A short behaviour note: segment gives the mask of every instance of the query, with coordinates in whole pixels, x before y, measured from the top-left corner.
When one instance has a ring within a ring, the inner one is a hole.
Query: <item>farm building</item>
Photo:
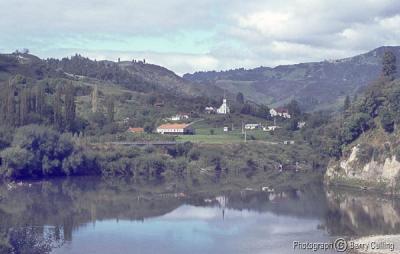
[[[256,124],[252,123],[254,124],[245,124],[245,129],[248,130],[252,130],[259,129],[261,126],[261,124]]]
[[[135,128],[132,128],[132,127],[128,129],[129,132],[134,133],[144,133],[144,128],[139,127]]]
[[[270,110],[270,114],[272,118],[273,117],[279,116],[285,118],[289,118],[287,119],[291,118],[291,115],[289,113],[288,109],[284,108],[275,108],[274,110],[274,108]]]
[[[273,126],[269,126],[263,127],[263,131],[274,131],[279,128],[281,127],[274,125]]]
[[[178,134],[176,135],[183,134],[193,134],[194,132],[194,130],[190,125],[186,124],[162,124],[164,125],[160,125],[157,129],[156,132],[162,134]]]

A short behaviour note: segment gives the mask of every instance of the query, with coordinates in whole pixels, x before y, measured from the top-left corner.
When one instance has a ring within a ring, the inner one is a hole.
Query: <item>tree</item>
[[[238,92],[236,97],[236,101],[240,104],[244,104],[244,96],[242,92]]]
[[[391,80],[393,80],[396,73],[396,57],[393,52],[389,51],[385,51],[382,62],[382,75],[387,78]]]
[[[298,120],[295,118],[291,118],[288,122],[286,126],[286,129],[290,131],[294,131],[298,130]]]
[[[147,123],[146,125],[145,123],[144,130],[146,133],[152,133],[154,129],[154,125],[151,123]]]
[[[10,79],[8,88],[6,92],[7,93],[6,104],[6,122],[12,126],[16,126],[18,123],[18,118],[17,105],[16,96],[18,93],[15,84]]]
[[[299,105],[297,101],[296,100],[292,100],[287,106],[287,108],[291,117],[299,117],[301,114],[301,110]]]
[[[106,108],[107,114],[107,118],[109,122],[113,122],[114,120],[115,110],[115,106],[114,97],[110,96],[109,96],[106,101]]]
[[[0,156],[3,160],[4,165],[2,169],[1,174],[7,177],[15,178],[22,177],[31,176],[34,174],[33,169],[37,165],[35,157],[33,153],[24,148],[21,148],[17,146],[15,147],[11,147],[4,150],[0,153]]]
[[[342,141],[347,144],[350,143],[360,136],[363,133],[374,125],[373,119],[368,114],[364,113],[359,113],[352,115],[344,124],[342,131],[341,136]]]
[[[254,111],[252,105],[248,104],[250,103],[246,103],[242,106],[241,113],[243,114],[247,114],[251,115],[253,112]]]
[[[97,112],[98,108],[98,87],[96,84],[95,87],[93,89],[91,98],[92,110],[93,113]]]
[[[35,112],[42,116],[45,105],[45,96],[44,91],[42,86],[38,85],[36,88],[35,95],[35,103],[34,107]]]
[[[62,108],[62,89],[60,85],[57,85],[55,93],[53,99],[53,122],[59,130],[60,129],[61,129],[63,125]]]
[[[270,109],[266,105],[262,104],[258,107],[257,113],[256,115],[261,118],[267,119],[271,118],[270,111],[269,113]]]
[[[27,87],[20,92],[20,97],[19,116],[19,123],[20,125],[24,125],[27,123],[27,119],[29,111],[29,97],[27,89]]]
[[[350,97],[348,96],[347,95],[344,101],[344,111],[346,111],[350,108],[351,104]]]
[[[387,132],[392,133],[394,129],[394,122],[392,114],[388,110],[384,110],[381,114],[380,116],[380,120],[382,128]]]
[[[76,116],[75,94],[74,88],[72,84],[68,85],[67,84],[65,91],[65,111],[64,109],[65,116],[64,116],[66,127],[69,130],[73,130],[75,118]]]

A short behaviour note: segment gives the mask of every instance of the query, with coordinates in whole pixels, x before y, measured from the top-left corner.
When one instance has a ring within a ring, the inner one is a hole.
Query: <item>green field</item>
[[[195,135],[181,135],[177,137],[177,141],[185,141],[183,142],[189,141],[195,143],[218,144],[222,144],[237,143],[244,142],[243,136],[239,135],[218,134],[213,135],[207,134],[197,134]]]
[[[194,143],[217,144],[222,144],[237,143],[244,142],[244,136],[238,128],[232,131],[226,132],[223,131],[223,128],[198,128],[195,135],[179,135],[176,140],[186,142],[184,141],[189,141]],[[275,137],[268,133],[261,130],[247,130],[247,140],[250,141],[254,140],[263,141],[268,141],[273,142],[277,141]]]

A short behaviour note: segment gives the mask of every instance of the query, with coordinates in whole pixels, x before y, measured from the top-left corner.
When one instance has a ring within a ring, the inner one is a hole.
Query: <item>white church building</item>
[[[230,109],[227,103],[227,99],[225,98],[224,97],[222,105],[217,109],[217,113],[220,114],[228,114],[230,113]]]

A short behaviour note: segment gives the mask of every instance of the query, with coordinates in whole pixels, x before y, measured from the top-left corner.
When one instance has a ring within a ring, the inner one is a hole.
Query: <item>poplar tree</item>
[[[35,95],[34,106],[34,111],[38,114],[42,116],[45,102],[45,95],[42,86],[40,86],[40,85],[36,87]]]
[[[20,92],[19,105],[19,123],[20,125],[24,125],[27,123],[27,119],[29,111],[29,100],[28,89],[26,88]]]
[[[63,125],[62,108],[62,89],[60,85],[59,84],[56,88],[56,90],[53,99],[53,121],[57,128],[61,129]]]
[[[98,87],[96,84],[92,92],[91,99],[92,108],[92,112],[95,113],[98,111]]]
[[[6,113],[5,117],[6,119],[6,123],[12,126],[16,126],[17,122],[17,110],[15,97],[16,93],[16,89],[12,81],[10,79],[7,91],[6,106]]]
[[[106,101],[107,117],[109,122],[113,122],[114,121],[115,109],[115,105],[114,98],[111,96],[109,96]]]
[[[76,108],[75,101],[74,88],[72,84],[68,85],[67,84],[65,91],[65,112],[64,110],[65,115],[64,119],[65,119],[66,126],[68,130],[72,130],[75,121],[76,113]]]

